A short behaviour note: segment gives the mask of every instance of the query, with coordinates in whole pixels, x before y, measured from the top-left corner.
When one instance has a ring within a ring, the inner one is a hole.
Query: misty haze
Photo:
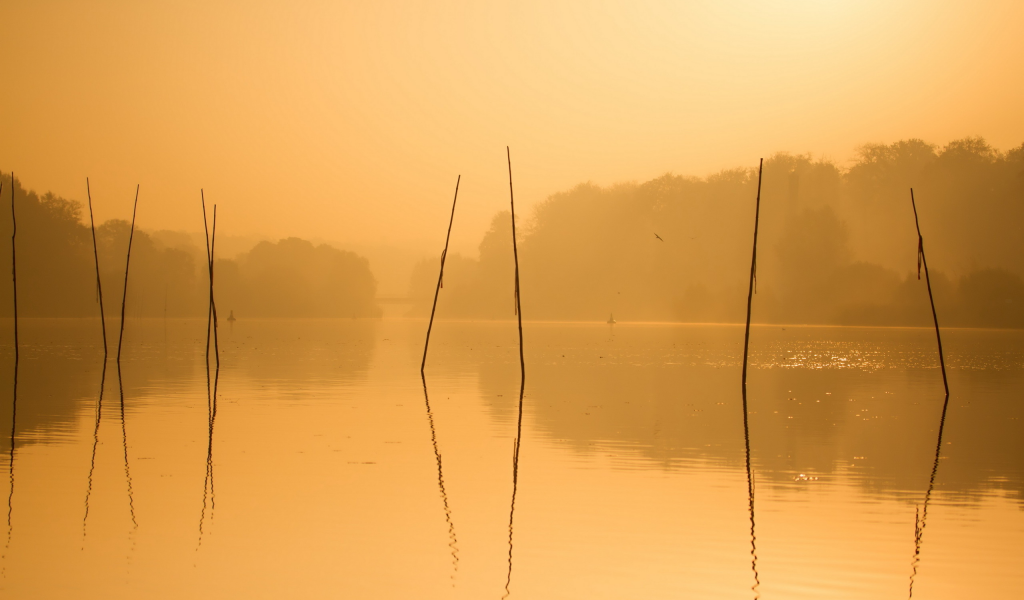
[[[1016,598],[1024,578],[1024,80],[1024,5],[1010,0],[873,2],[532,2],[136,3],[114,0],[82,5],[41,1],[0,6],[0,51],[10,58],[0,96],[0,495],[6,500],[0,568],[2,598],[741,599]]]

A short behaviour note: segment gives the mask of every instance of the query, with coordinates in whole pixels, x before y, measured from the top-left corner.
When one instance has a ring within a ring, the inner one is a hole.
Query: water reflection
[[[820,477],[843,474],[871,492],[889,494],[924,489],[929,479],[921,464],[930,464],[935,431],[928,413],[927,395],[943,389],[932,377],[938,364],[929,330],[858,330],[854,328],[783,330],[754,327],[754,335],[769,337],[751,357],[759,372],[747,386],[759,403],[749,410],[750,428],[759,432],[752,467],[772,484],[785,484],[801,474]],[[728,340],[737,328],[633,327],[618,325],[616,341],[607,341],[596,328],[541,326],[532,334],[547,353],[532,367],[531,406],[538,430],[548,439],[577,453],[591,453],[594,442],[622,444],[666,470],[684,467],[695,461],[744,469],[745,449],[731,444],[736,427],[722,392],[733,386],[740,364],[742,346]],[[953,331],[949,332],[955,378],[972,405],[956,428],[963,459],[944,466],[944,488],[971,497],[997,486],[1021,497],[1024,468],[1024,441],[1019,432],[1024,409],[1009,391],[1024,389],[1018,363],[1024,349],[1019,333]],[[485,348],[470,336],[473,351],[449,357],[454,362],[477,362],[482,396],[496,397],[510,380],[508,348]],[[793,347],[827,347],[839,366],[852,362],[838,360],[868,353],[887,366],[881,370],[838,367],[772,368],[787,363]],[[515,405],[499,404],[489,407],[497,423],[515,420]],[[985,353],[1000,357],[1001,368],[979,367]],[[810,338],[824,334],[841,333],[847,339],[828,344]],[[988,349],[977,339],[986,336]]]
[[[11,428],[9,446],[9,488],[7,512],[7,536],[4,557],[9,549],[13,530],[13,502],[15,486],[15,462],[16,440],[17,411],[18,389],[19,359],[17,340],[15,346],[15,356],[14,361],[11,410]],[[15,323],[15,332],[18,327]]]
[[[133,488],[129,462],[128,449],[128,440],[125,413],[125,401],[124,386],[122,382],[121,365],[119,360],[116,365],[118,377],[120,402],[120,421],[121,427],[124,464],[124,470],[126,481],[129,513],[132,521],[133,531],[138,528],[135,512]]]
[[[506,578],[504,599],[510,594],[510,589],[513,561],[513,531],[516,497],[518,489],[518,482],[519,460],[522,435],[523,411],[523,404],[525,388],[525,374],[522,375],[520,389],[516,433],[514,440],[512,471],[512,491],[509,515],[508,538],[508,569]]]
[[[931,469],[928,486],[924,499],[923,506],[919,512],[915,507],[915,545],[912,563],[912,572],[910,577],[908,598],[912,598],[915,578],[917,574],[920,557],[923,535],[926,524],[929,505],[934,488],[936,476],[938,469],[942,446],[942,442],[949,401],[948,384],[946,384],[945,372],[943,372],[945,386],[947,390],[945,394],[939,424],[934,460]]]
[[[743,424],[745,447],[745,467],[747,479],[747,484],[751,546],[751,566],[754,578],[754,584],[751,588],[755,599],[759,598],[758,588],[760,584],[757,566],[757,556],[755,522],[755,498],[754,477],[751,462],[751,453],[750,434],[748,414],[746,381],[744,379],[742,389]]]
[[[18,395],[20,399],[30,398],[31,402],[17,402],[17,423],[11,421],[15,404],[12,385],[0,385],[0,400],[8,408],[0,413],[0,426],[6,432],[16,427],[15,436],[0,435],[0,451],[5,455],[10,453],[12,439],[16,439],[20,448],[42,442],[65,439],[77,429],[75,416],[84,402],[91,402],[95,399],[96,381],[100,378],[98,357],[102,356],[102,347],[96,343],[95,326],[99,320],[53,320],[21,319],[21,346],[16,368]],[[7,369],[16,366],[13,348],[0,346],[0,358]],[[10,323],[0,322],[0,335],[6,337],[10,331]]]
[[[431,436],[431,441],[437,468],[437,478],[438,486],[443,505],[449,536],[449,545],[451,549],[452,563],[452,576],[453,584],[458,571],[458,542],[453,521],[447,493],[445,489],[442,460],[438,445],[433,413],[430,404],[425,375],[421,368],[421,380],[423,385],[424,399]]]
[[[207,511],[207,504],[209,500],[210,517],[212,521],[215,505],[213,448],[214,430],[217,413],[217,391],[220,370],[219,362],[214,365],[212,383],[210,373],[211,369],[207,358],[207,405],[208,413],[206,465],[201,516],[199,522],[199,535],[197,549],[201,547],[204,531],[203,527]]]
[[[309,389],[310,384],[328,382],[356,382],[364,380],[380,337],[377,333],[379,322],[372,320],[324,319],[269,319],[247,320],[238,319],[226,333],[220,352],[224,374],[261,382],[265,385],[280,389],[299,390]]]
[[[516,330],[505,323],[443,323],[431,340],[432,380],[420,376],[423,321],[246,321],[225,330],[221,370],[204,371],[202,321],[164,322],[140,320],[126,329],[116,408],[110,405],[95,326],[73,323],[29,323],[24,329],[15,412],[13,377],[1,387],[3,449],[18,485],[8,505],[20,533],[9,541],[0,596],[60,598],[62,589],[83,590],[82,597],[151,597],[158,586],[166,597],[276,597],[477,598],[512,593],[516,597],[630,597],[642,581],[644,598],[840,597],[871,598],[908,592],[907,557],[913,557],[911,594],[921,597],[1005,596],[1020,583],[1022,521],[1024,333],[949,331],[949,378],[957,394],[935,420],[940,385],[931,331],[756,327],[741,441],[734,401],[742,348],[736,327],[640,326],[628,323],[588,325],[524,323],[531,340],[531,397],[526,399]],[[517,486],[522,447],[528,443],[529,485]],[[110,427],[121,427],[121,449],[106,443]],[[0,347],[3,364],[13,365],[13,349]],[[924,523],[929,524],[927,558],[922,560]],[[512,443],[511,499],[507,468]],[[431,438],[422,435],[425,410]],[[202,505],[194,490],[204,480]],[[914,543],[906,527],[915,518]]]
[[[93,431],[93,440],[87,482],[87,487],[84,504],[85,508],[83,518],[82,537],[83,535],[83,550],[87,529],[87,524],[89,513],[89,504],[93,486],[93,480],[96,464],[96,457],[99,440],[99,432],[101,423],[102,411],[102,403],[105,381],[107,361],[107,357],[105,352],[98,397],[97,398],[95,417],[95,423]]]

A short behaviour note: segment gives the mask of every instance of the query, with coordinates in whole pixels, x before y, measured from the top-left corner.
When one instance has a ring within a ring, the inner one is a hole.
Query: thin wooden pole
[[[751,547],[751,562],[754,579],[754,584],[751,589],[758,598],[759,577],[757,569],[756,537],[755,526],[755,491],[754,478],[751,457],[749,418],[747,396],[747,376],[749,341],[752,301],[752,297],[755,289],[756,273],[756,258],[757,238],[759,223],[759,210],[763,165],[763,157],[759,163],[758,184],[755,208],[755,222],[752,257],[748,295],[742,371],[742,401],[745,454],[745,461],[748,489],[748,508],[750,523]]]
[[[217,330],[217,313],[215,304],[214,287],[214,253],[216,218],[216,205],[214,205],[213,218],[213,232],[212,236],[207,221],[204,192],[201,188],[201,198],[204,216],[204,228],[206,235],[209,280],[210,286],[208,309],[208,331],[206,349],[206,358],[208,363],[210,341],[212,333],[215,350],[215,357],[216,363],[219,368],[219,344]]]
[[[912,561],[912,570],[909,583],[908,598],[912,598],[915,579],[919,563],[924,530],[926,523],[929,504],[934,488],[941,452],[944,429],[948,409],[949,393],[947,376],[945,368],[940,331],[923,244],[923,237],[921,233],[914,195],[911,187],[911,197],[918,239],[918,279],[923,266],[935,329],[944,388],[944,401],[940,420],[935,453],[928,486],[925,496],[922,509],[915,516],[915,549]]]
[[[945,393],[948,399],[949,390],[943,352],[939,325],[937,317],[926,259],[923,244],[923,238],[921,233],[913,190],[911,187],[911,197],[918,237],[918,257],[919,261],[918,278],[920,279],[921,265],[924,269],[925,277],[934,323],[938,347],[939,358]]]
[[[218,316],[215,302],[214,287],[215,242],[216,230],[216,204],[214,204],[213,211],[213,219],[210,246],[210,300],[212,312],[214,345],[216,365],[219,371],[219,347],[218,324]]]
[[[421,363],[421,376],[424,372],[429,344],[430,335],[435,314],[439,291],[443,286],[443,273],[450,237],[454,216],[459,186],[461,179],[460,174],[457,179],[449,226],[447,231],[445,247],[442,253],[439,277],[437,285],[427,332],[423,356]]]
[[[743,356],[742,377],[742,385],[744,390],[746,389],[747,379],[749,341],[752,301],[752,297],[755,289],[756,271],[756,260],[757,238],[759,222],[759,209],[762,177],[763,165],[763,157],[759,162],[758,184],[755,209],[755,224],[751,267],[749,283]],[[743,397],[745,416],[747,409],[745,393]]]
[[[11,202],[12,224],[12,269],[13,291],[14,329],[15,355],[15,362],[17,363],[19,353],[18,320],[18,303],[16,269],[16,223],[15,200],[15,178],[12,170],[11,179]]]
[[[103,303],[99,263],[98,262],[98,251],[93,212],[91,200],[91,191],[88,176],[87,178],[87,191],[90,216],[90,221],[94,251],[96,274],[97,291],[100,310],[102,333],[104,348],[104,353],[105,361],[108,354],[108,347],[105,323],[105,316]]]
[[[521,376],[523,381],[525,381],[525,365],[523,345],[522,318],[521,314],[520,293],[520,282],[516,235],[514,205],[514,197],[512,181],[512,175],[509,146],[506,146],[507,154],[510,184],[510,198],[512,229],[512,236],[515,265],[515,312],[518,318],[519,342],[519,346],[521,366]]]
[[[15,479],[14,475],[15,461],[17,408],[17,396],[19,361],[18,323],[17,304],[15,241],[16,236],[15,193],[15,178],[12,170],[11,179],[12,243],[12,269],[14,308],[14,330],[15,352],[13,383],[12,410],[12,423],[10,437],[9,476],[9,490],[7,520],[7,538],[3,557],[5,558],[10,545],[13,529],[12,525],[13,505],[13,498],[15,486]]]
[[[518,323],[521,372],[521,384],[518,405],[517,427],[513,450],[513,487],[510,508],[508,550],[508,566],[504,598],[509,597],[513,559],[513,547],[514,513],[518,484],[518,473],[521,443],[524,395],[525,389],[525,365],[523,345],[522,317],[520,299],[520,284],[515,222],[513,182],[509,146],[506,147],[509,173],[510,189],[510,201],[512,225],[512,236],[515,265],[515,289],[514,293],[515,307]]]
[[[201,188],[201,199],[204,217],[204,228],[206,239],[206,245],[209,277],[211,281],[210,286],[210,296],[208,302],[208,325],[206,351],[206,360],[208,365],[209,359],[209,350],[212,332],[212,305],[213,301],[212,288],[212,260],[210,250],[210,238],[209,227],[207,221],[207,212],[205,206],[205,201],[204,192]]]
[[[130,256],[133,238],[137,207],[137,203],[139,191],[139,186],[138,184],[133,207],[133,216],[131,226],[128,248],[126,258],[125,278],[122,301],[121,314],[120,329],[116,361],[120,364],[121,351],[123,339],[127,290],[130,260]]]

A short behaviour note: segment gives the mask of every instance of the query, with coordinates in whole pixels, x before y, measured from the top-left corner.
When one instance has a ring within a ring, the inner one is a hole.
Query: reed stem
[[[428,328],[421,365],[421,375],[423,375],[425,367],[430,336],[440,289],[443,287],[443,273],[450,237],[454,216],[459,186],[461,179],[460,174],[457,179],[449,226],[447,231],[445,247],[441,257],[440,271],[431,313],[428,324]]]
[[[213,219],[210,244],[210,303],[212,312],[213,330],[213,335],[216,365],[219,371],[219,350],[218,317],[215,301],[214,288],[215,243],[216,229],[216,204],[214,204],[213,211]]]
[[[15,362],[17,362],[19,355],[18,306],[17,282],[16,269],[16,233],[17,229],[16,224],[15,197],[15,178],[12,170],[11,179],[11,202],[12,224],[12,271],[13,293],[14,328]]]
[[[756,260],[757,238],[759,223],[759,210],[763,165],[763,157],[759,162],[758,184],[755,209],[755,224],[753,242],[752,258],[749,283],[743,356],[742,375],[742,384],[744,391],[746,390],[747,380],[748,358],[750,325],[751,319],[752,297],[754,293],[756,276]],[[744,393],[743,397],[744,409],[744,413],[746,416],[746,394]]]
[[[949,390],[942,346],[940,331],[930,280],[929,273],[924,250],[923,239],[920,228],[913,191],[912,187],[910,191],[918,238],[918,247],[919,267],[918,278],[920,278],[920,267],[923,266],[930,304],[932,312],[937,341],[940,365],[945,393],[948,398]]]
[[[519,350],[521,366],[521,376],[524,383],[525,380],[525,365],[523,345],[523,339],[522,322],[520,298],[520,286],[519,267],[517,249],[513,186],[511,164],[509,147],[506,146],[510,185],[510,198],[512,229],[512,236],[515,265],[515,310],[518,320],[519,342]]]
[[[509,596],[510,590],[513,560],[513,548],[514,514],[518,485],[518,473],[521,443],[525,386],[525,364],[523,346],[522,317],[520,299],[520,292],[519,269],[516,238],[513,185],[510,155],[510,148],[506,146],[510,185],[510,199],[512,226],[512,236],[515,265],[515,311],[518,322],[520,359],[521,367],[521,384],[518,405],[517,427],[513,450],[513,487],[510,508],[508,549],[508,569],[503,599]]]
[[[759,597],[758,588],[760,584],[757,566],[755,520],[755,492],[754,477],[751,458],[751,452],[749,418],[747,396],[747,372],[752,300],[756,283],[756,260],[757,238],[759,223],[759,211],[763,166],[763,158],[759,161],[758,184],[755,208],[755,222],[752,257],[748,295],[743,357],[742,376],[742,401],[745,454],[745,462],[748,492],[748,507],[750,523],[751,547],[751,562],[754,579],[754,584],[751,589],[754,593],[755,598]]]
[[[133,215],[131,225],[128,249],[126,259],[125,278],[123,292],[121,312],[120,329],[116,361],[120,364],[121,351],[123,338],[127,290],[130,260],[130,255],[132,246],[137,208],[137,203],[139,191],[139,186],[138,184],[133,207]]]
[[[94,256],[95,262],[97,291],[100,310],[102,334],[104,346],[104,353],[105,361],[108,354],[108,346],[105,323],[105,315],[103,303],[101,284],[100,271],[98,259],[98,252],[93,211],[91,199],[91,191],[88,176],[87,179],[87,190],[93,246],[94,246]]]
[[[214,289],[214,253],[216,218],[216,205],[214,205],[213,222],[213,236],[211,237],[210,229],[207,223],[207,215],[205,205],[204,191],[201,188],[201,196],[204,218],[204,229],[206,237],[206,244],[208,264],[209,281],[210,285],[208,309],[208,326],[206,350],[206,360],[209,361],[209,350],[211,338],[211,332],[214,342],[216,363],[219,368],[219,345],[217,331],[217,316],[215,304]]]

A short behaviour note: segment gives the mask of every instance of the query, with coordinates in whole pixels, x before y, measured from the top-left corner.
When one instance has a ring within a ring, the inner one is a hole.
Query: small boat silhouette
[[[227,319],[228,322],[232,322],[232,323],[237,320],[236,319],[233,314],[233,310],[231,310],[228,318]]]
[[[611,313],[606,324],[613,325],[617,322],[616,321]]]

